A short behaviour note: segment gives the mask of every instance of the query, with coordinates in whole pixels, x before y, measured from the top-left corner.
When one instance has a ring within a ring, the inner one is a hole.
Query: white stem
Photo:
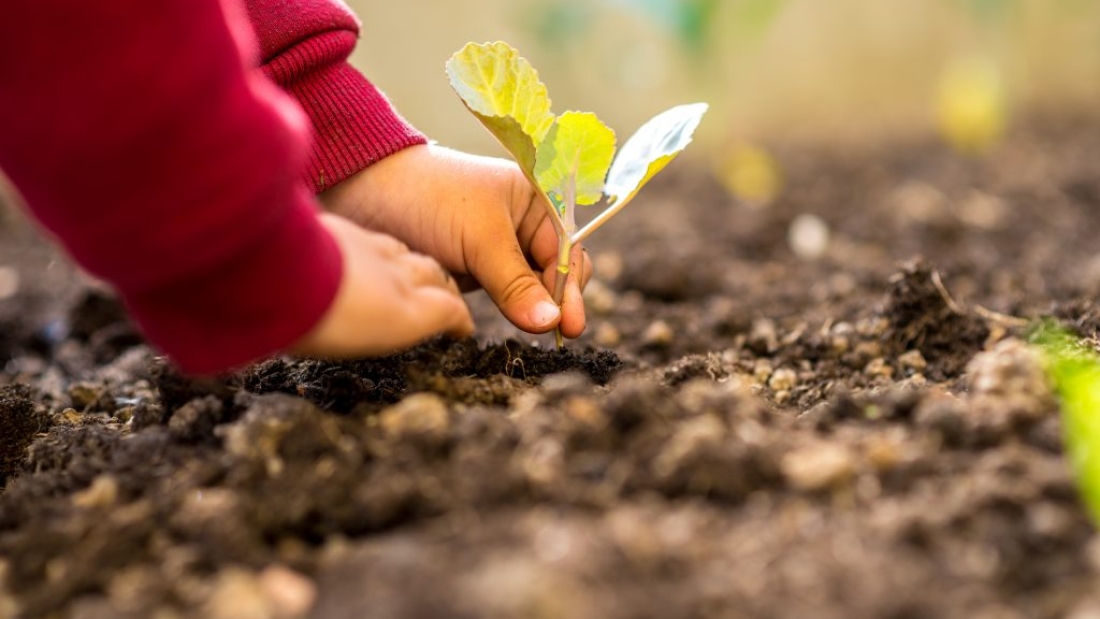
[[[572,243],[576,244],[581,242],[621,210],[629,203],[633,196],[633,194],[623,199],[609,205],[605,210],[583,227],[571,236]]]

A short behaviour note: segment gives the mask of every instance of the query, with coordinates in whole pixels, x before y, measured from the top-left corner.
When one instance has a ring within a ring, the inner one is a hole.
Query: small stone
[[[1068,512],[1061,507],[1050,501],[1039,501],[1027,507],[1026,514],[1026,519],[1029,531],[1043,538],[1050,540],[1062,539],[1074,527],[1074,520]]]
[[[898,357],[897,362],[902,369],[911,370],[917,372],[923,372],[928,366],[927,362],[919,350],[910,350]]]
[[[797,374],[791,368],[779,368],[773,372],[768,381],[768,387],[775,391],[790,391],[797,383]]]
[[[87,410],[97,403],[104,391],[104,387],[88,382],[78,382],[71,385],[68,390],[69,398],[73,408],[80,410]]]
[[[957,216],[965,224],[984,230],[994,230],[1002,227],[1009,213],[1009,209],[1003,200],[993,195],[980,191],[974,190],[962,202],[958,209]]]
[[[828,250],[831,235],[829,226],[823,219],[816,215],[810,214],[801,214],[791,222],[788,232],[788,244],[795,255],[804,260],[816,260],[822,257]]]
[[[812,492],[838,486],[850,479],[855,470],[853,459],[846,449],[837,445],[824,443],[813,446],[800,448],[786,454],[780,462],[781,472],[788,483],[797,490]]]
[[[1040,355],[1024,342],[1017,339],[1007,339],[997,343],[991,350],[977,354],[966,367],[972,392],[976,395],[989,395],[1004,396],[1042,394],[1049,391]]]
[[[883,356],[883,349],[881,343],[877,341],[860,341],[855,347],[853,351],[854,356],[865,363],[875,358]]]
[[[255,575],[243,569],[234,567],[221,570],[217,576],[211,593],[204,605],[202,616],[212,619],[273,619],[275,615],[269,605],[264,591]]]
[[[838,356],[843,355],[851,350],[852,346],[852,339],[855,331],[851,324],[846,322],[838,322],[833,326],[828,335],[830,347],[833,353]]]
[[[919,181],[908,181],[900,186],[891,197],[891,201],[894,211],[914,222],[925,223],[934,223],[946,221],[949,216],[946,197],[939,189],[927,183]]]
[[[866,318],[859,321],[856,325],[856,330],[859,335],[871,338],[877,338],[883,335],[889,327],[889,321],[884,318]]]
[[[135,406],[127,406],[115,411],[114,417],[122,423],[129,423],[133,418],[135,410]]]
[[[834,355],[840,356],[848,352],[851,348],[851,342],[848,337],[839,335],[831,335],[829,341],[830,347]]]
[[[879,357],[872,360],[865,366],[864,371],[867,375],[874,377],[882,377],[888,379],[892,378],[894,374],[894,368],[887,363],[884,358]]]
[[[778,348],[778,330],[775,322],[772,319],[762,318],[753,321],[747,342],[749,348],[758,354],[765,354],[773,352]]]
[[[792,393],[788,390],[780,390],[775,392],[774,391],[773,399],[777,405],[783,406],[790,402],[792,398]]]
[[[1040,355],[1026,343],[1016,338],[1009,338],[999,342],[990,350],[977,354],[967,366],[966,371],[972,396],[979,408],[990,410],[997,409],[1008,411],[1013,418],[1034,421],[1053,413],[1057,410],[1056,400],[1047,380]]]
[[[883,437],[877,437],[871,439],[866,447],[866,457],[871,466],[879,472],[887,472],[895,468],[902,458],[901,448],[897,441]]]
[[[594,340],[596,345],[607,348],[617,347],[622,342],[622,336],[619,330],[614,325],[609,322],[600,322],[597,327],[594,336]]]
[[[398,403],[383,410],[379,416],[382,429],[388,434],[396,436],[417,436],[439,440],[444,440],[449,432],[449,419],[447,405],[441,397],[433,393],[415,393],[406,397]]]
[[[317,596],[317,587],[311,579],[283,565],[275,564],[267,567],[259,575],[259,585],[272,612],[273,619],[298,619],[306,616],[315,603]]]
[[[601,429],[608,424],[608,420],[602,410],[592,399],[579,396],[574,396],[565,400],[563,407],[565,414],[571,419],[585,426],[596,429]]]
[[[687,460],[700,451],[718,446],[726,436],[727,432],[725,425],[715,415],[703,414],[682,423],[679,428],[666,444],[654,461],[653,468],[657,475],[664,477],[670,476],[682,467]]]
[[[73,495],[72,501],[75,506],[83,508],[105,508],[113,506],[118,501],[119,487],[117,480],[109,475],[100,475],[93,480],[89,487]]]
[[[651,346],[665,347],[669,345],[673,342],[675,335],[673,329],[664,320],[657,320],[650,324],[642,335],[642,340],[644,344]]]
[[[774,369],[770,361],[766,359],[757,359],[753,366],[753,378],[756,383],[762,385],[768,382],[774,370]]]
[[[595,275],[604,280],[613,281],[620,277],[624,268],[624,262],[621,254],[613,251],[607,251],[598,253],[593,261],[593,269]]]
[[[599,280],[591,279],[585,289],[583,295],[586,307],[591,309],[594,314],[601,315],[607,315],[613,312],[617,304],[616,293]]]
[[[542,382],[541,389],[544,398],[549,402],[558,402],[568,397],[583,394],[589,391],[591,387],[591,382],[586,375],[575,371],[548,375]]]

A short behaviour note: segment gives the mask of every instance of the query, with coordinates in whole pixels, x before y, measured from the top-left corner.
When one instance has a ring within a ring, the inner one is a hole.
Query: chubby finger
[[[434,286],[445,288],[458,295],[459,291],[457,284],[447,270],[434,259],[426,255],[414,252],[408,252],[397,259],[410,272],[412,281],[415,285]]]
[[[580,274],[577,278],[581,292],[585,289],[592,276],[594,268],[589,252],[581,246],[580,251],[579,268],[574,265],[574,272]]]
[[[585,308],[582,293],[575,281],[571,279],[564,292],[562,306],[562,319],[559,325],[563,335],[568,338],[575,338],[580,336],[586,328],[586,321]]]
[[[586,252],[577,246],[572,249],[570,264],[570,272],[565,287],[561,306],[562,318],[559,325],[564,336],[570,338],[576,338],[584,332],[586,322],[584,302],[582,292],[583,287],[590,280],[592,273],[592,264]],[[542,280],[547,289],[552,290],[555,286],[558,275],[556,268],[552,265],[543,272]]]
[[[555,271],[558,257],[558,242],[556,232],[547,219],[535,232],[528,247],[532,263],[537,269],[547,272]],[[591,277],[593,270],[591,258],[579,243],[572,248],[571,259],[571,277],[577,279],[580,289],[584,289]],[[549,279],[551,290],[553,280]]]
[[[587,253],[580,246],[573,248],[571,259],[571,268],[562,303],[562,321],[560,325],[563,335],[572,338],[579,337],[585,328],[586,318],[582,291],[589,280],[592,272],[592,266]]]
[[[509,227],[504,227],[490,238],[495,239],[480,245],[470,267],[471,272],[506,318],[519,328],[530,333],[544,333],[556,327],[560,320],[561,312],[553,301],[549,292],[532,269],[520,248],[514,233]]]
[[[472,335],[474,331],[474,323],[469,308],[458,293],[449,289],[427,286],[416,289],[416,310],[419,315],[415,317],[416,322],[425,326],[425,337],[437,333],[445,333],[454,337],[466,337]]]

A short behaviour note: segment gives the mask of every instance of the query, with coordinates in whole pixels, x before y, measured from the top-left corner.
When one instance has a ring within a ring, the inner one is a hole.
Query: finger
[[[591,264],[587,259],[587,255],[581,247],[577,246],[572,249],[570,263],[571,267],[562,301],[562,318],[561,327],[563,335],[572,338],[578,337],[585,330],[585,312],[583,296],[581,291],[591,274]]]
[[[585,289],[592,276],[594,268],[593,263],[587,249],[581,247],[581,259],[580,268],[578,271],[580,274],[578,283],[582,291]]]
[[[371,237],[371,243],[382,256],[389,258],[395,258],[410,253],[410,248],[405,243],[390,235],[379,233],[364,229],[362,231]]]
[[[458,295],[459,291],[456,283],[448,271],[441,266],[437,261],[428,256],[414,252],[408,252],[397,259],[410,274],[412,282],[416,285],[436,286],[446,288]]]
[[[571,280],[565,289],[562,306],[562,319],[559,326],[564,337],[571,338],[577,338],[584,332],[586,325],[585,311],[582,294],[575,281]]]
[[[531,333],[544,333],[557,326],[561,315],[548,290],[532,270],[520,248],[514,232],[508,224],[494,234],[486,237],[486,241],[478,246],[478,250],[471,263],[471,272],[507,319],[519,328]]]
[[[556,233],[549,221],[545,220],[543,225],[537,229],[531,239],[529,250],[532,265],[538,270],[549,271],[554,271],[557,262],[558,242]],[[571,272],[576,278],[581,289],[585,288],[593,273],[592,261],[587,251],[578,245],[573,248],[573,256],[571,264]]]
[[[539,269],[544,271],[553,270],[557,262],[558,250],[558,238],[554,227],[548,218],[545,218],[534,232],[528,245],[527,252],[533,264]]]
[[[448,290],[433,287],[418,288],[415,294],[415,306],[417,315],[414,320],[426,327],[425,337],[437,333],[445,333],[454,337],[466,337],[472,335],[474,331],[474,323],[469,308],[459,295]]]

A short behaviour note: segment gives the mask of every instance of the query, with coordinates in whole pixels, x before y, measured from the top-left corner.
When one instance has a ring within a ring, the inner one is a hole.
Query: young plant
[[[1035,337],[1045,357],[1048,375],[1061,401],[1063,432],[1068,458],[1074,472],[1080,494],[1095,523],[1100,527],[1100,356],[1066,332],[1045,325]]]
[[[615,157],[616,134],[592,113],[570,111],[554,116],[547,90],[528,61],[505,42],[469,44],[452,56],[445,66],[452,87],[472,113],[510,153],[543,200],[558,238],[558,257],[553,298],[560,307],[570,266],[571,249],[627,205],[645,184],[687,146],[707,107],[704,102],[673,107],[649,120],[624,145]],[[578,231],[576,224],[575,206],[596,204],[606,195],[607,208]],[[556,333],[557,345],[563,345],[560,328]]]

